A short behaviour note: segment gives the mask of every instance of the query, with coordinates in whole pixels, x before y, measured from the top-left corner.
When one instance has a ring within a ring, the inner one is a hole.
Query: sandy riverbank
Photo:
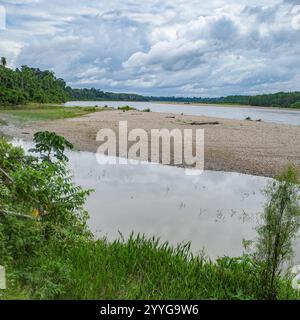
[[[251,121],[231,120],[199,116],[178,115],[135,111],[123,112],[119,110],[112,110],[93,113],[77,118],[49,121],[31,122],[15,128],[6,127],[5,133],[24,139],[31,139],[35,131],[45,130],[54,131],[62,135],[72,142],[77,149],[95,152],[100,145],[96,140],[96,133],[103,128],[110,128],[118,132],[118,121],[128,121],[128,129],[143,128],[149,133],[151,129],[159,129],[163,128],[172,129],[201,128],[205,129],[205,169],[212,170],[232,171],[265,176],[275,176],[288,162],[294,162],[300,169],[300,126],[285,125]],[[217,122],[220,124],[191,125],[190,122]]]

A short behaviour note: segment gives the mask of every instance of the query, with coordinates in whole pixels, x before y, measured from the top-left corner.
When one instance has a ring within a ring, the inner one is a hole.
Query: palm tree
[[[1,63],[3,67],[6,67],[7,63],[7,61],[5,57],[1,57]]]

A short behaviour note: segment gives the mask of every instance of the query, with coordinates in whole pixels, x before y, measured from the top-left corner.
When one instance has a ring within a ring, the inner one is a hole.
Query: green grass
[[[71,276],[74,280],[65,293],[59,298],[74,299],[257,299],[260,291],[259,285],[256,280],[257,276],[257,271],[248,258],[244,257],[240,259],[225,257],[214,263],[200,256],[192,256],[188,245],[176,248],[171,247],[167,244],[160,244],[156,239],[148,240],[142,237],[130,238],[125,244],[119,241],[108,243],[100,241],[89,246],[82,246],[73,250],[69,257],[72,267]],[[279,299],[297,298],[297,294],[291,287],[288,281],[282,281]]]
[[[101,108],[96,108],[92,107],[88,108],[80,107],[64,107],[53,105],[46,105],[30,104],[30,105],[11,107],[0,107],[0,115],[2,114],[10,117],[14,120],[25,122],[28,121],[35,121],[48,120],[63,119],[77,117],[85,115],[94,112],[104,110]]]
[[[27,272],[29,276],[20,288],[27,288],[27,292],[20,292],[17,296],[35,299],[72,299],[81,300],[90,299],[94,300],[105,299],[186,299],[190,300],[201,299],[259,299],[261,290],[257,268],[249,257],[234,258],[224,257],[212,262],[202,256],[193,256],[190,252],[188,244],[175,248],[167,244],[163,244],[155,239],[148,239],[139,236],[131,237],[127,242],[121,241],[108,242],[104,240],[92,241],[75,245],[70,251],[66,251],[62,246],[55,247],[48,252],[46,248],[44,254],[38,258],[27,261],[30,268]],[[291,288],[290,279],[285,278],[281,281],[278,299],[299,299],[299,294]]]

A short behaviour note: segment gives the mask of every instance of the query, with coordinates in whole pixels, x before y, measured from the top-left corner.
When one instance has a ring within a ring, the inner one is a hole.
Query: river
[[[266,199],[261,191],[272,180],[268,178],[235,173],[207,171],[198,176],[187,176],[184,169],[175,167],[147,163],[141,164],[114,165],[110,164],[98,164],[94,153],[86,152],[70,151],[66,153],[70,160],[69,166],[76,183],[86,189],[95,189],[88,199],[86,206],[90,216],[89,226],[97,238],[106,236],[110,241],[120,237],[119,231],[126,239],[132,232],[144,234],[150,237],[155,236],[174,245],[183,242],[191,242],[193,252],[198,252],[203,249],[206,254],[213,259],[223,255],[238,256],[243,253],[243,239],[255,239],[256,235],[255,227],[260,223],[260,214]],[[27,150],[33,146],[30,142],[14,141],[14,145],[22,145]],[[300,242],[296,247],[296,259],[300,262]]]
[[[180,114],[182,113],[186,115],[201,115],[220,118],[243,120],[247,117],[249,117],[254,120],[260,119],[265,122],[277,123],[282,124],[300,125],[300,110],[282,109],[240,106],[231,106],[209,105],[187,105],[163,103],[147,102],[137,102],[115,101],[70,101],[65,104],[65,106],[105,106],[116,107],[128,105],[140,110],[149,108],[152,112],[156,112]]]

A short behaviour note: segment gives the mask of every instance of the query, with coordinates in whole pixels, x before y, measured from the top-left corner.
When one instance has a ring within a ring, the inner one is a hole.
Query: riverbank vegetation
[[[77,101],[132,101],[148,101],[148,99],[142,95],[126,93],[121,93],[105,92],[99,89],[92,88],[90,89],[85,88],[83,89],[74,89],[70,87],[66,87],[66,91],[70,100]]]
[[[250,96],[244,95],[235,95],[223,97],[210,98],[188,97],[147,97],[151,101],[171,102],[184,103],[195,103],[214,104],[241,105],[260,106],[269,107],[292,108],[300,108],[300,92],[280,92],[272,94],[266,94]]]
[[[0,108],[0,116],[8,118],[14,122],[35,121],[44,120],[48,120],[63,119],[83,116],[90,113],[104,110],[104,108],[97,107],[68,107],[68,108],[55,105],[47,104],[35,104],[31,103],[31,104],[16,106],[7,106]]]
[[[223,257],[214,262],[202,255],[192,255],[189,244],[183,244],[175,248],[156,239],[146,239],[142,234],[112,242],[105,239],[95,240],[87,226],[88,213],[84,210],[85,201],[91,190],[86,191],[75,185],[67,168],[67,159],[64,152],[66,148],[72,148],[71,144],[62,137],[50,132],[40,132],[35,134],[35,147],[30,155],[26,155],[22,148],[12,146],[6,139],[0,138],[0,264],[6,266],[8,289],[0,292],[0,298],[5,299],[269,299],[299,299],[299,294],[291,286],[291,278],[284,273],[281,265],[292,252],[292,242],[299,227],[299,204],[295,194],[299,191],[298,171],[292,166],[285,171],[268,191],[269,199],[264,212],[265,219],[253,253],[249,252],[240,258]],[[275,270],[273,286],[265,286],[263,282],[265,271]],[[276,260],[267,254],[276,252]],[[289,255],[282,255],[288,247]],[[289,227],[288,236],[283,232]],[[278,234],[283,235],[278,242]],[[273,228],[280,225],[283,229]]]
[[[56,78],[53,72],[49,71],[42,71],[37,68],[31,68],[27,66],[23,66],[14,70],[2,65],[0,68],[0,105],[18,105],[30,102],[47,103],[60,103],[66,101],[68,97],[65,90],[66,86],[64,80]]]
[[[235,95],[224,97],[211,98],[193,97],[167,97],[145,96],[128,93],[118,93],[106,92],[93,88],[89,89],[85,88],[81,89],[68,87],[64,80],[56,77],[52,71],[41,71],[40,69],[23,66],[14,70],[7,67],[7,63],[6,58],[2,57],[0,68],[0,106],[9,104],[14,105],[18,105],[32,102],[43,103],[62,103],[69,100],[94,101],[151,101],[189,103],[196,103],[229,104],[273,107],[292,108],[300,108],[300,92],[280,92],[272,94],[265,94],[252,96],[246,95]]]
[[[128,106],[124,106],[118,107],[118,110],[120,110],[124,112],[129,111],[131,111],[138,110],[134,108],[127,105]]]
[[[26,66],[22,66],[14,70],[7,67],[7,60],[2,56],[3,61],[0,66],[0,105],[19,105],[32,102],[41,103],[62,103],[71,100],[112,100],[135,101],[144,101],[147,99],[135,94],[103,92],[103,91],[96,89],[73,89],[67,86],[64,80],[56,77],[52,71],[43,71],[39,69]]]

